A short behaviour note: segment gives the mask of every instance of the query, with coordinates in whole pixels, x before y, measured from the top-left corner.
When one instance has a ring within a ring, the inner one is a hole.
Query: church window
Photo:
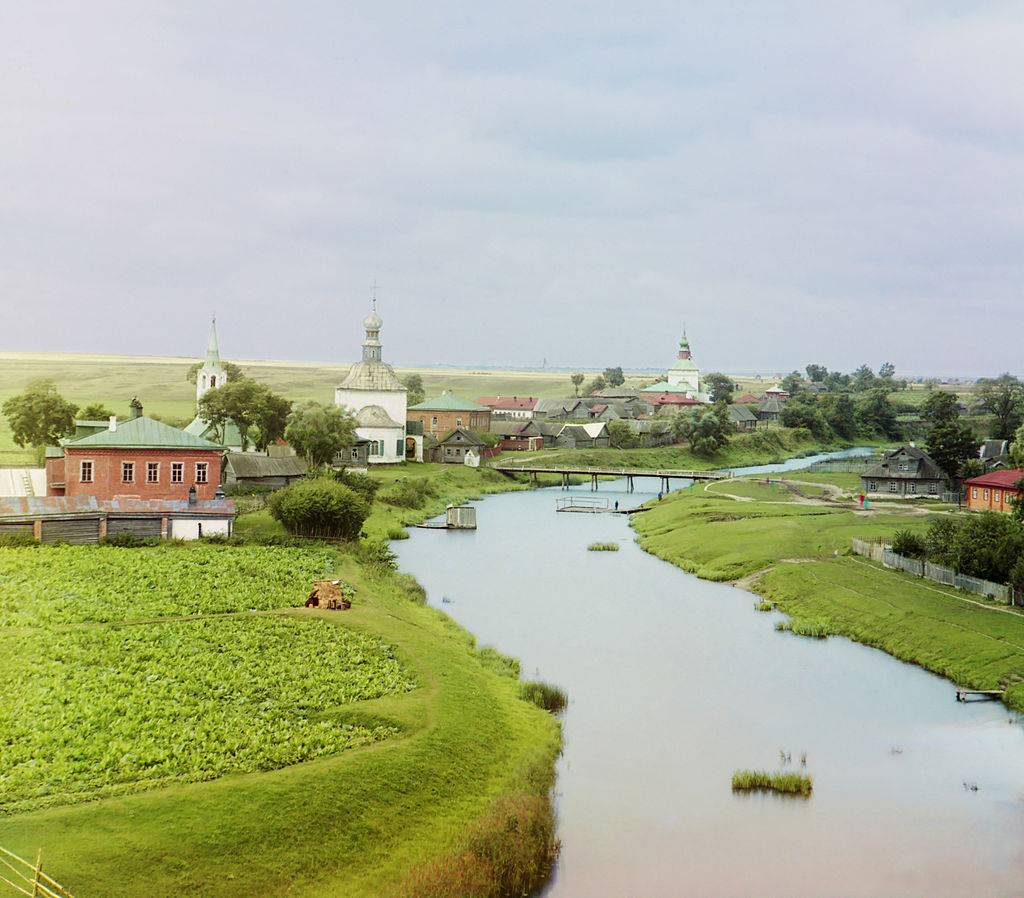
[[[198,462],[196,465],[196,474],[195,479],[197,484],[204,484],[208,482],[208,463],[204,462]]]
[[[404,440],[399,438],[396,442],[396,455],[400,457],[404,454]]]
[[[171,465],[171,483],[183,483],[184,479],[184,463],[180,462],[173,462]]]
[[[93,480],[93,462],[90,460],[83,460],[80,464],[80,481],[84,483],[91,483]]]
[[[134,482],[134,462],[128,461],[124,461],[121,466],[122,478],[122,483],[130,483]]]
[[[382,456],[384,455],[384,443],[381,439],[378,443],[378,454]]]
[[[202,386],[204,390],[207,386],[208,381],[207,380],[207,376],[204,374],[202,377]]]
[[[217,384],[217,380],[216,375],[211,375],[210,378],[210,387],[212,388],[216,388]]]
[[[147,462],[147,478],[146,476],[147,483],[159,483],[159,462]]]

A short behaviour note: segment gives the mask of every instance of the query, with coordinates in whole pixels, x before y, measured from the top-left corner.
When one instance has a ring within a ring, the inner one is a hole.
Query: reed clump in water
[[[781,621],[775,624],[775,629],[779,631],[789,631],[797,635],[813,638],[824,639],[830,635],[830,631],[828,625],[822,621],[814,620],[805,620],[795,619],[788,621]]]
[[[738,770],[733,773],[732,780],[732,791],[769,791],[785,794],[797,795],[806,797],[811,794],[813,787],[813,778],[807,774],[792,772],[771,772],[759,770]]]
[[[588,551],[596,552],[607,551],[613,552],[615,551],[619,551],[619,546],[617,543],[601,542],[596,542],[588,545]]]
[[[557,713],[563,710],[567,705],[567,695],[565,691],[555,685],[541,681],[526,681],[521,684],[521,696],[526,700],[551,713]]]
[[[755,604],[755,610],[762,612],[769,612],[775,609],[775,604],[772,602],[767,600],[763,600]]]

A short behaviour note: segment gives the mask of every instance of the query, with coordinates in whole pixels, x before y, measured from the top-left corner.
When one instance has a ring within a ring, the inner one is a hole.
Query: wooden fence
[[[34,864],[20,857],[8,850],[0,846],[0,884],[6,885],[16,893],[34,898],[73,898],[70,892],[42,871],[42,857],[41,850]]]
[[[900,555],[883,543],[864,541],[856,538],[851,541],[853,552],[882,564],[887,568],[901,570],[910,574],[964,591],[983,596],[1003,604],[1024,605],[1024,590],[1016,590],[1008,586],[958,573],[950,568],[929,562]]]

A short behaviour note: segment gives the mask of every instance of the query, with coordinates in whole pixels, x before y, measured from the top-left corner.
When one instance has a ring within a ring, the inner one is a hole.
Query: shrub
[[[408,539],[410,535],[406,529],[402,527],[393,527],[388,529],[387,534],[387,538],[390,540],[403,540]]]
[[[813,779],[809,775],[793,772],[789,773],[754,770],[738,770],[733,773],[732,780],[732,790],[737,791],[770,791],[807,797],[811,794],[813,787]]]
[[[911,558],[920,559],[927,557],[927,545],[924,537],[917,533],[904,529],[896,532],[892,539],[892,548],[895,553]]]
[[[775,626],[776,631],[789,631],[798,636],[823,639],[830,635],[830,630],[825,622],[818,620],[808,620],[795,619],[788,621],[778,621]]]
[[[405,573],[396,573],[394,576],[394,581],[412,600],[418,604],[426,604],[427,600],[427,593],[424,587],[417,581],[413,575]]]
[[[620,546],[616,543],[606,543],[596,542],[588,545],[588,551],[596,552],[600,552],[604,551],[611,552],[619,551]]]
[[[362,496],[347,486],[327,477],[301,480],[276,492],[269,503],[271,515],[285,527],[289,533],[304,536],[352,540],[357,538],[370,509],[370,503]]]
[[[34,547],[44,545],[39,542],[30,534],[4,534],[0,536],[0,548],[7,547],[11,548],[26,547]]]
[[[415,509],[421,508],[427,500],[436,497],[437,491],[434,485],[426,478],[411,478],[406,480],[398,481],[379,493],[380,501],[391,506]]]
[[[755,604],[755,610],[762,612],[769,612],[775,609],[775,605],[773,602],[766,600],[762,600]]]
[[[372,503],[381,485],[380,481],[366,474],[341,469],[333,471],[332,475],[335,480],[347,486],[364,497],[368,502]]]
[[[158,537],[140,537],[128,531],[106,535],[100,542],[103,545],[125,548],[135,548],[156,546],[160,545],[165,541]]]
[[[237,482],[233,484],[224,484],[222,488],[226,496],[233,497],[246,496],[248,497],[266,495],[273,493],[277,488],[265,484]]]
[[[396,557],[386,543],[378,540],[365,540],[356,545],[356,556],[364,566],[377,573],[391,573],[397,570]]]
[[[567,705],[567,695],[564,690],[554,685],[541,681],[528,681],[521,684],[520,692],[522,698],[551,713],[557,713],[563,710]]]

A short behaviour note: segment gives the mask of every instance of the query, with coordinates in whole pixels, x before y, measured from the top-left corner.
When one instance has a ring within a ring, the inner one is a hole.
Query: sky
[[[701,369],[784,372],[813,361],[843,370],[890,361],[904,374],[975,375],[1024,370],[1024,4],[894,0],[851,2],[445,2],[58,2],[0,3],[0,349],[199,356],[215,310],[223,357],[349,362],[357,356],[372,283],[376,280],[385,359],[397,365],[592,366],[658,367],[669,363],[685,326]]]

